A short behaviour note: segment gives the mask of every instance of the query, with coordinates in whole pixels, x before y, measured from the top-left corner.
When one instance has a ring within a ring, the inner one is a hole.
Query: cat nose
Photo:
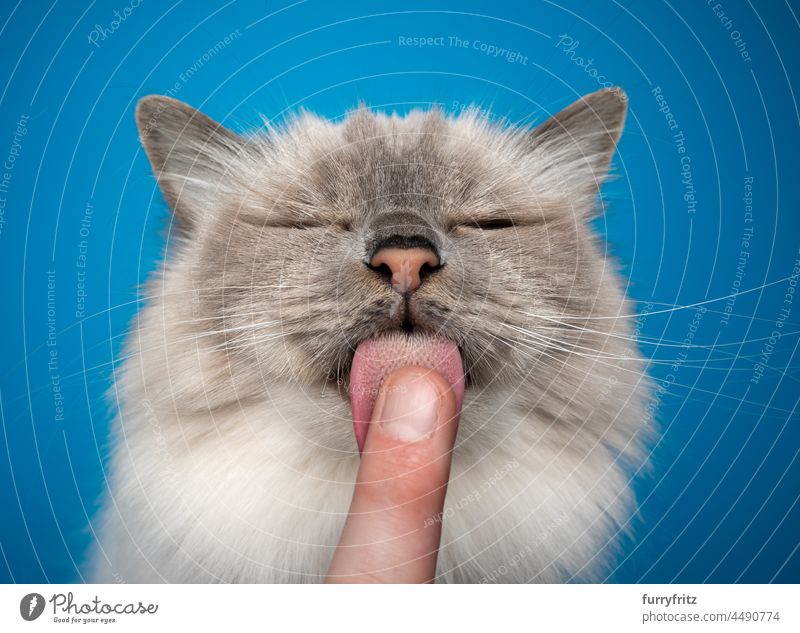
[[[416,290],[421,284],[426,274],[439,267],[440,263],[438,256],[433,249],[425,247],[404,248],[400,247],[384,247],[379,249],[373,254],[369,265],[388,280],[395,291],[402,294]]]

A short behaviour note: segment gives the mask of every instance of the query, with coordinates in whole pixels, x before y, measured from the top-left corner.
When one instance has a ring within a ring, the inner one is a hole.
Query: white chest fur
[[[216,414],[212,420],[158,415],[149,404],[121,415],[112,458],[110,493],[101,517],[98,546],[91,560],[90,580],[108,582],[315,582],[323,579],[348,509],[359,458],[351,450],[331,449],[331,438],[348,435],[345,406],[331,411],[331,400],[322,399],[316,408],[306,393],[278,390],[270,401]],[[595,558],[629,509],[630,497],[625,480],[603,448],[581,458],[556,448],[543,424],[540,429],[536,420],[512,420],[508,411],[499,411],[504,438],[480,432],[483,407],[466,405],[445,510],[441,517],[429,517],[421,531],[442,520],[443,537],[438,570],[440,582],[525,582],[594,577],[602,559]]]

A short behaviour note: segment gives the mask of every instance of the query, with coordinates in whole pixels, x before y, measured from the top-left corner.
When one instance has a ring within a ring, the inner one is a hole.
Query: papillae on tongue
[[[350,393],[354,431],[359,451],[363,450],[370,421],[379,390],[386,377],[396,369],[407,366],[419,366],[436,370],[450,383],[456,398],[457,410],[460,411],[464,394],[464,374],[462,360],[456,344],[449,339],[425,335],[414,335],[398,332],[363,341],[357,346],[353,360],[350,377]]]

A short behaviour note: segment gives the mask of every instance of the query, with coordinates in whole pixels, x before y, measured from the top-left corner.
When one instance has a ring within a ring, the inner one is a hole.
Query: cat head
[[[574,335],[565,319],[619,308],[607,269],[587,226],[624,124],[627,97],[618,89],[605,89],[584,97],[532,130],[494,121],[475,110],[453,118],[435,109],[398,116],[357,109],[337,123],[304,113],[281,126],[239,135],[179,101],[157,95],[142,99],[136,113],[141,139],[173,217],[175,260],[192,263],[180,269],[198,291],[199,308],[190,319],[200,342],[224,357],[233,371],[309,383],[332,380],[346,385],[354,348],[362,341],[389,332],[420,332],[454,340],[462,355],[469,385],[484,387],[504,377],[517,380],[529,375],[534,364],[556,362],[566,354],[565,341]]]

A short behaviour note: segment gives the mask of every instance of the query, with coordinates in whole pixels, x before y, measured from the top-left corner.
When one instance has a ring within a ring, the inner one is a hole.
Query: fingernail
[[[426,439],[434,433],[438,422],[440,401],[439,392],[435,385],[424,373],[416,374],[404,373],[397,377],[390,375],[382,387],[375,409],[374,421],[379,421],[382,432],[389,437],[404,442],[412,442]]]

